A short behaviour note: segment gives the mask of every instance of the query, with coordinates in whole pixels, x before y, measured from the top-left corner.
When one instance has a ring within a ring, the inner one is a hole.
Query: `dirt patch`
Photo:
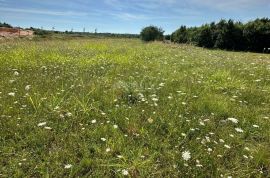
[[[32,36],[34,35],[34,31],[30,30],[25,30],[18,28],[12,28],[0,27],[0,37],[19,37]]]

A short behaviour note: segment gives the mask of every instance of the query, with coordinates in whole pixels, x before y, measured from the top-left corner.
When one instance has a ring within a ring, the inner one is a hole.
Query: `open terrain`
[[[230,52],[218,50],[209,50],[188,45],[177,45],[157,43],[143,43],[138,40],[112,39],[76,39],[72,40],[53,40],[37,41],[17,40],[0,42],[0,177],[152,177],[270,177],[270,55],[240,52]]]

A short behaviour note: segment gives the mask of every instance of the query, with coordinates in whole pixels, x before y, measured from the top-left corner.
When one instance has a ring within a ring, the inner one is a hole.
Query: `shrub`
[[[163,35],[164,31],[162,29],[155,26],[149,26],[144,28],[143,28],[140,34],[141,38],[144,41],[148,41],[146,42],[150,41],[161,40],[159,41],[163,40]]]

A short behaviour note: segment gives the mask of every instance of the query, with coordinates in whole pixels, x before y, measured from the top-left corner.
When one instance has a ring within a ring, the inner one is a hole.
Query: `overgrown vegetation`
[[[4,22],[5,23],[0,22],[0,27],[4,27],[11,28],[13,27],[9,24]]]
[[[270,19],[266,18],[258,19],[244,24],[240,22],[235,22],[232,20],[222,20],[217,23],[206,24],[200,27],[193,27],[189,28],[182,26],[171,35],[172,41],[178,43],[192,43],[197,45],[201,47],[211,48],[215,48],[231,50],[240,50],[251,51],[262,52],[264,48],[270,48]]]
[[[155,26],[150,26],[143,28],[140,34],[142,40],[147,42],[152,41],[156,41],[154,40],[161,41],[162,41],[164,36],[163,37],[164,30]]]
[[[270,171],[270,55],[216,50],[209,50],[188,45],[165,45],[161,43],[143,43],[139,40],[129,39],[94,39],[86,40],[81,38],[76,40],[55,40],[29,41],[22,39],[0,43],[0,177],[146,177],[269,177]]]

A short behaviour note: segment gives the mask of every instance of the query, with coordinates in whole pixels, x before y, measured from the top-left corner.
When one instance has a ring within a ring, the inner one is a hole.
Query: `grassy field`
[[[110,39],[63,40],[29,41],[21,40],[0,42],[0,177],[164,177],[270,177],[270,55],[262,54],[208,50],[186,45],[174,45],[158,43],[145,44],[137,40]]]

